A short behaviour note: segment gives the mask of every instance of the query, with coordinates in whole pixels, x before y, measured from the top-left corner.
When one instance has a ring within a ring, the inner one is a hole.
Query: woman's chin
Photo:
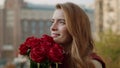
[[[56,43],[61,44],[60,40],[56,38],[53,38],[53,39]]]
[[[55,38],[52,39],[57,43],[59,43],[59,41]]]

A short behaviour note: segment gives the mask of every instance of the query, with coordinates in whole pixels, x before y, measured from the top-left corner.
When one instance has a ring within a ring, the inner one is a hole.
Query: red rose
[[[51,47],[52,47],[55,42],[54,43],[53,38],[47,35],[43,35],[41,39],[40,37],[41,41],[41,43],[39,44],[43,45],[43,46],[45,49],[47,53]]]
[[[28,50],[29,48],[25,45],[27,44],[21,44],[19,48],[20,54],[23,55],[27,55]]]
[[[52,37],[45,34],[43,35],[42,36],[41,40],[44,41],[55,43],[54,42]]]
[[[46,52],[45,48],[41,45],[39,45],[37,46],[32,49],[31,48],[30,54],[30,58],[34,61],[39,63],[44,61],[46,58]]]
[[[47,42],[44,42],[40,44],[45,50],[47,54],[48,52],[53,45],[51,43]]]
[[[38,38],[31,36],[33,37],[28,37],[25,42],[26,45],[30,48],[32,48],[38,45],[39,45],[41,40]]]
[[[63,48],[57,44],[54,44],[54,45],[50,50],[48,54],[48,57],[51,61],[56,62],[62,62],[63,58]]]
[[[29,55],[29,58],[33,61],[38,63],[45,62],[47,60],[54,62],[58,62],[58,63],[62,62],[64,56],[63,55],[63,48],[54,42],[53,38],[49,36],[44,34],[42,37],[43,38],[37,38],[33,36],[32,37],[28,37],[24,43],[22,44],[21,45],[19,49],[20,50],[20,54],[23,55]]]

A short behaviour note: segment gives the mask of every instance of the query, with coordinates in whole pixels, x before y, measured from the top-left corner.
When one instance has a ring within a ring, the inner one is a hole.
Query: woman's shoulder
[[[95,68],[103,68],[102,64],[98,61],[93,59],[92,62],[94,64]]]
[[[102,58],[95,53],[91,53],[93,54],[90,54],[90,56],[93,60],[92,61],[96,68],[106,68],[105,63]]]

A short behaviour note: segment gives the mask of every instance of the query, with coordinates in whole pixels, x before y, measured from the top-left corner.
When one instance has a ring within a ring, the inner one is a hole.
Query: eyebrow
[[[58,21],[62,20],[65,21],[65,19],[57,19]],[[50,20],[54,20],[56,19],[52,19]]]

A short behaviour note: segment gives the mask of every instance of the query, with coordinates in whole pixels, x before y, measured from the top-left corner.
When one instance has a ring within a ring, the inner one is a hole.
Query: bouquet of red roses
[[[56,43],[54,42],[53,38],[47,35],[43,35],[41,38],[37,38],[33,36],[32,37],[28,37],[25,42],[20,45],[19,50],[21,55],[24,55],[29,57],[30,61],[30,68],[50,68],[51,64],[54,63],[56,64],[56,68],[58,68],[58,65],[57,64],[62,62],[62,61],[64,57],[63,56],[63,47],[62,47]]]

